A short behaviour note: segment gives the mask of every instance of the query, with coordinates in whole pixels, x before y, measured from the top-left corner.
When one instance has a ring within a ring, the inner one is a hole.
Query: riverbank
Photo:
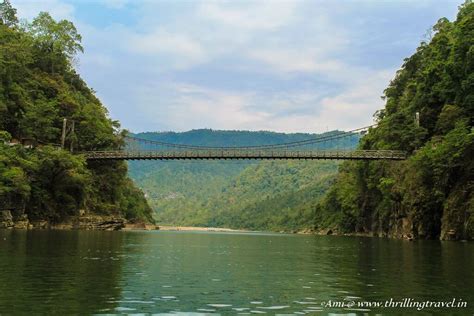
[[[122,230],[132,230],[136,229],[149,230],[154,230],[159,228],[156,225],[142,222],[138,223],[130,223],[124,218],[118,215],[83,214],[81,215],[64,217],[64,218],[58,221],[51,221],[44,219],[29,219],[26,214],[17,214],[14,212],[7,210],[2,210],[0,213],[0,228],[9,229],[47,229],[70,230],[105,230],[109,231]]]
[[[70,216],[58,222],[52,222],[45,220],[29,220],[26,214],[17,215],[9,211],[0,211],[0,228],[9,229],[44,229],[67,230],[94,230],[117,231],[131,231],[144,230],[149,231],[153,230],[170,231],[188,231],[211,232],[263,232],[250,230],[215,227],[181,226],[169,225],[158,225],[142,222],[128,222],[125,218],[115,215],[84,214],[79,216]],[[324,229],[316,230],[307,228],[306,229],[287,231],[280,231],[275,233],[308,235],[324,235],[370,237],[378,237],[394,239],[402,239],[411,241],[424,238],[417,238],[402,230],[392,234],[384,232],[373,232],[345,233],[341,232],[336,229]],[[440,240],[455,240],[446,238]],[[467,240],[458,240],[462,242]]]
[[[30,220],[26,214],[20,214],[7,210],[2,210],[0,213],[0,228],[9,229],[47,229],[70,230],[101,230],[116,231],[121,230],[125,231],[138,230],[152,230],[175,231],[192,231],[215,232],[249,232],[249,230],[235,229],[215,227],[196,227],[188,226],[158,225],[142,222],[129,222],[123,217],[116,215],[85,214],[66,217],[59,221],[53,222],[46,220]]]
[[[176,226],[160,225],[158,230],[167,231],[194,231],[215,232],[251,232],[250,230],[236,229],[227,228],[213,227],[205,227],[183,226]]]

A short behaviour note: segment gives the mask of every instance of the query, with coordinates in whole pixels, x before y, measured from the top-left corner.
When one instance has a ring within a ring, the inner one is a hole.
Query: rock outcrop
[[[27,214],[14,215],[10,210],[2,210],[0,213],[0,228],[31,229],[69,229],[92,230],[106,230],[111,231],[116,230],[120,230],[125,227],[126,221],[125,219],[119,216],[103,215],[90,215],[74,216],[63,219],[61,222],[50,222],[46,220],[39,220],[29,221]]]
[[[14,224],[13,219],[13,217],[10,210],[0,210],[0,228],[13,228]]]

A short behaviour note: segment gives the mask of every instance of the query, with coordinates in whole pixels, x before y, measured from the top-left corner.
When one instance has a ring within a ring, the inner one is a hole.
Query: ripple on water
[[[217,311],[214,309],[210,309],[201,308],[197,309],[197,311],[204,312],[213,312]]]
[[[304,309],[303,312],[308,313],[314,313],[319,312],[317,313],[324,311],[321,309],[318,310],[314,309]]]
[[[283,306],[276,306],[260,307],[256,307],[259,309],[274,310],[276,310],[288,308],[291,306],[283,305],[285,306],[281,305]]]
[[[369,312],[372,310],[370,309],[354,308],[349,308],[347,309],[351,311],[362,312]]]
[[[136,310],[135,308],[123,307],[117,307],[116,306],[115,311],[122,312],[132,311]]]
[[[314,304],[314,302],[312,301],[292,301],[297,304],[304,305]]]
[[[219,308],[231,307],[233,305],[229,304],[207,304],[207,306]]]
[[[175,299],[178,297],[174,296],[161,296],[162,299]]]
[[[322,307],[318,306],[307,306],[306,308],[310,310],[318,311],[322,311],[323,309]]]
[[[250,308],[232,308],[233,310],[241,312],[243,311],[250,310]]]
[[[115,301],[115,302],[120,303],[124,303],[141,304],[153,304],[156,302],[152,301],[135,300],[121,300],[119,301]]]
[[[185,316],[199,316],[216,315],[205,312],[190,312],[176,311],[172,311],[168,313],[155,313],[151,315],[171,315],[176,316],[174,315]]]

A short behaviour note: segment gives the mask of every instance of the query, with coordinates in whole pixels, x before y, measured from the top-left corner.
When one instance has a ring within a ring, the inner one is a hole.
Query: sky
[[[20,17],[31,21],[40,11],[48,11],[56,20],[65,19],[73,21],[83,38],[84,54],[78,55],[76,68],[108,109],[111,118],[119,120],[123,127],[134,132],[153,131],[183,131],[201,128],[228,130],[265,130],[285,132],[323,132],[327,130],[348,130],[373,124],[373,113],[384,106],[381,96],[405,58],[413,54],[420,42],[429,38],[430,28],[441,16],[453,20],[463,0],[403,0],[395,1],[373,0],[289,0],[253,1],[99,0],[11,0]]]

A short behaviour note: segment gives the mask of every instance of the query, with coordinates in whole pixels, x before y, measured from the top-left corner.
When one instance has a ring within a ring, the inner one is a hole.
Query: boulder
[[[77,218],[74,222],[74,229],[97,230],[119,230],[125,227],[126,222],[124,218],[118,217],[110,216],[88,215],[90,216],[82,216]]]
[[[13,217],[10,210],[0,210],[0,228],[13,228],[14,226]]]
[[[23,214],[16,217],[14,223],[14,228],[19,229],[27,229],[30,227],[30,223],[27,215],[25,214]]]

